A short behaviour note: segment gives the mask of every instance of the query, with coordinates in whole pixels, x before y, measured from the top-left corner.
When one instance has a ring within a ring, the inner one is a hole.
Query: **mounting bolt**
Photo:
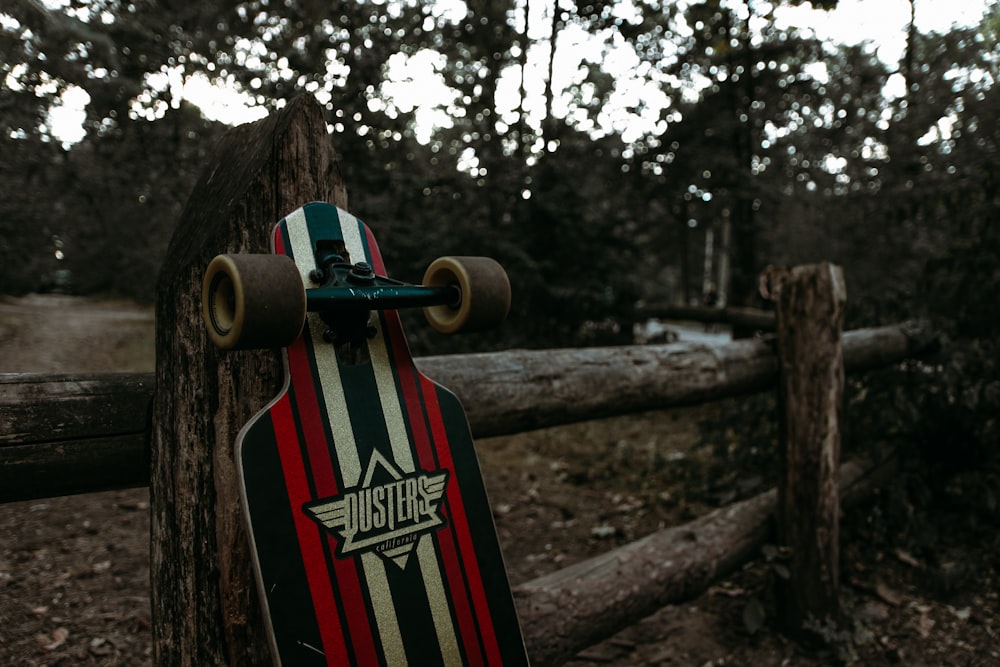
[[[359,262],[352,267],[348,277],[351,282],[360,283],[369,283],[374,282],[375,276],[373,268],[367,262]]]

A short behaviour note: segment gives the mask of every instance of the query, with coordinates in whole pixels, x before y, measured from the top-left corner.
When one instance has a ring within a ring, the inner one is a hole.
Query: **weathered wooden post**
[[[844,378],[844,367],[841,334],[846,293],[842,269],[827,263],[794,268],[786,275],[777,291],[777,335],[780,366],[779,391],[783,465],[778,487],[778,543],[790,550],[790,579],[778,581],[779,623],[787,632],[798,633],[807,619],[821,621],[838,618],[839,500],[837,480],[840,452],[840,431],[839,424]]]
[[[154,664],[179,666],[268,664],[270,660],[254,584],[249,547],[240,512],[233,448],[239,430],[248,419],[277,394],[282,379],[278,352],[269,350],[219,354],[208,342],[199,311],[203,270],[214,255],[225,252],[268,252],[271,228],[280,217],[311,200],[324,200],[346,208],[346,193],[321,108],[311,97],[300,97],[266,119],[230,130],[218,145],[215,156],[192,193],[169,248],[157,285],[156,326],[156,372],[151,433],[151,593]]]

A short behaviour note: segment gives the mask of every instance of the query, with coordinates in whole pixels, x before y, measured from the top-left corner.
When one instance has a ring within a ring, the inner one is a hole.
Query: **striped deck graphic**
[[[526,665],[527,659],[465,413],[455,396],[423,376],[414,365],[395,311],[377,313],[376,335],[368,341],[367,360],[343,360],[322,337],[325,327],[316,314],[309,314],[303,335],[285,351],[286,385],[281,394],[254,418],[240,433],[238,455],[258,581],[266,611],[276,665],[312,665]],[[386,271],[371,231],[353,216],[328,204],[312,203],[292,213],[275,227],[274,252],[292,256],[309,286],[308,273],[315,267],[313,247],[317,239],[344,243],[351,262],[366,261],[382,276]]]

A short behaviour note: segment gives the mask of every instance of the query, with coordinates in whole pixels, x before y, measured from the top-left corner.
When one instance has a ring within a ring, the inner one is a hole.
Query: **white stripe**
[[[418,542],[416,548],[432,612],[432,616],[443,660],[444,665],[462,665],[462,658],[458,643],[457,630],[454,626],[448,608],[448,604],[445,589],[433,546],[432,540],[428,536],[424,536]]]
[[[347,407],[345,392],[340,380],[338,365],[334,354],[316,350],[315,356],[322,393],[326,404],[328,421],[332,429],[337,459],[345,488],[358,487],[362,473],[362,468]],[[388,585],[383,565],[362,557],[362,563],[371,593],[371,598],[385,654],[393,657],[392,662],[405,655],[399,630],[395,620],[395,610],[388,592]],[[300,208],[286,218],[290,242],[305,284],[310,285],[308,275],[314,267],[314,259],[304,210]],[[313,342],[317,346],[321,344],[326,327],[316,314],[309,314],[307,320]]]
[[[382,330],[368,343],[373,368],[396,466],[406,473],[414,472],[416,468],[407,434],[406,422],[389,359],[383,322]],[[416,550],[422,573],[438,642],[446,665],[462,665],[461,654],[439,565],[430,536],[419,538]],[[360,228],[357,219],[343,211],[339,211],[345,244],[353,262],[363,261],[365,257]]]
[[[404,473],[411,473],[416,470],[406,430],[406,426],[393,375],[388,356],[383,326],[375,337],[369,340],[368,345],[377,386],[389,436],[395,465]],[[366,257],[361,237],[361,231],[357,219],[343,211],[339,211],[345,244],[353,262],[364,261]]]
[[[362,469],[335,352],[315,349],[314,354],[321,386],[327,409],[327,417],[333,433],[335,449],[345,488],[356,488],[361,481]],[[375,554],[365,554],[361,560],[369,590],[383,651],[389,664],[406,665],[405,652],[396,616],[395,607],[391,597],[384,565]],[[305,283],[310,284],[308,275],[315,266],[304,209],[299,209],[285,219],[292,247]],[[314,346],[321,346],[326,326],[314,312],[307,319]],[[355,249],[348,246],[348,252],[355,257]],[[342,230],[349,226],[341,220]]]
[[[335,448],[345,487],[350,488],[358,485],[362,468],[352,430],[343,387],[340,381],[338,365],[334,354],[321,354],[322,350],[314,350],[314,356],[327,409],[327,417],[333,431]],[[286,218],[286,225],[294,255],[305,285],[310,285],[309,274],[315,267],[315,260],[313,256],[304,209],[300,208]],[[317,314],[308,313],[307,321],[314,346],[321,345],[326,327]]]
[[[303,280],[303,284],[309,287],[312,283],[308,274],[315,268],[315,260],[309,236],[305,212],[303,208],[299,208],[286,217],[286,226],[289,236],[292,253]]]

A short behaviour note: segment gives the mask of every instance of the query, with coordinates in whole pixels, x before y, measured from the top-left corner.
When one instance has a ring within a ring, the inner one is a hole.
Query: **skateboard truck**
[[[317,268],[310,273],[309,278],[317,286],[306,289],[306,311],[317,313],[328,329],[325,335],[326,340],[338,346],[347,343],[358,343],[375,335],[375,328],[369,324],[372,310],[377,310],[441,306],[457,309],[461,306],[462,292],[457,284],[433,286],[413,285],[378,275],[366,261],[352,264],[336,251],[326,250],[319,241],[316,256]]]
[[[431,263],[424,275],[422,285],[413,285],[378,275],[367,262],[351,263],[341,242],[320,240],[313,248],[316,268],[304,276],[290,256],[278,254],[228,254],[216,256],[206,269],[202,286],[203,317],[211,341],[221,349],[244,349],[286,347],[301,334],[307,312],[316,312],[329,330],[324,337],[337,345],[363,342],[372,332],[369,326],[372,311],[422,306],[427,321],[441,333],[480,331],[496,327],[506,319],[511,299],[510,284],[503,266],[488,257],[441,257]]]

